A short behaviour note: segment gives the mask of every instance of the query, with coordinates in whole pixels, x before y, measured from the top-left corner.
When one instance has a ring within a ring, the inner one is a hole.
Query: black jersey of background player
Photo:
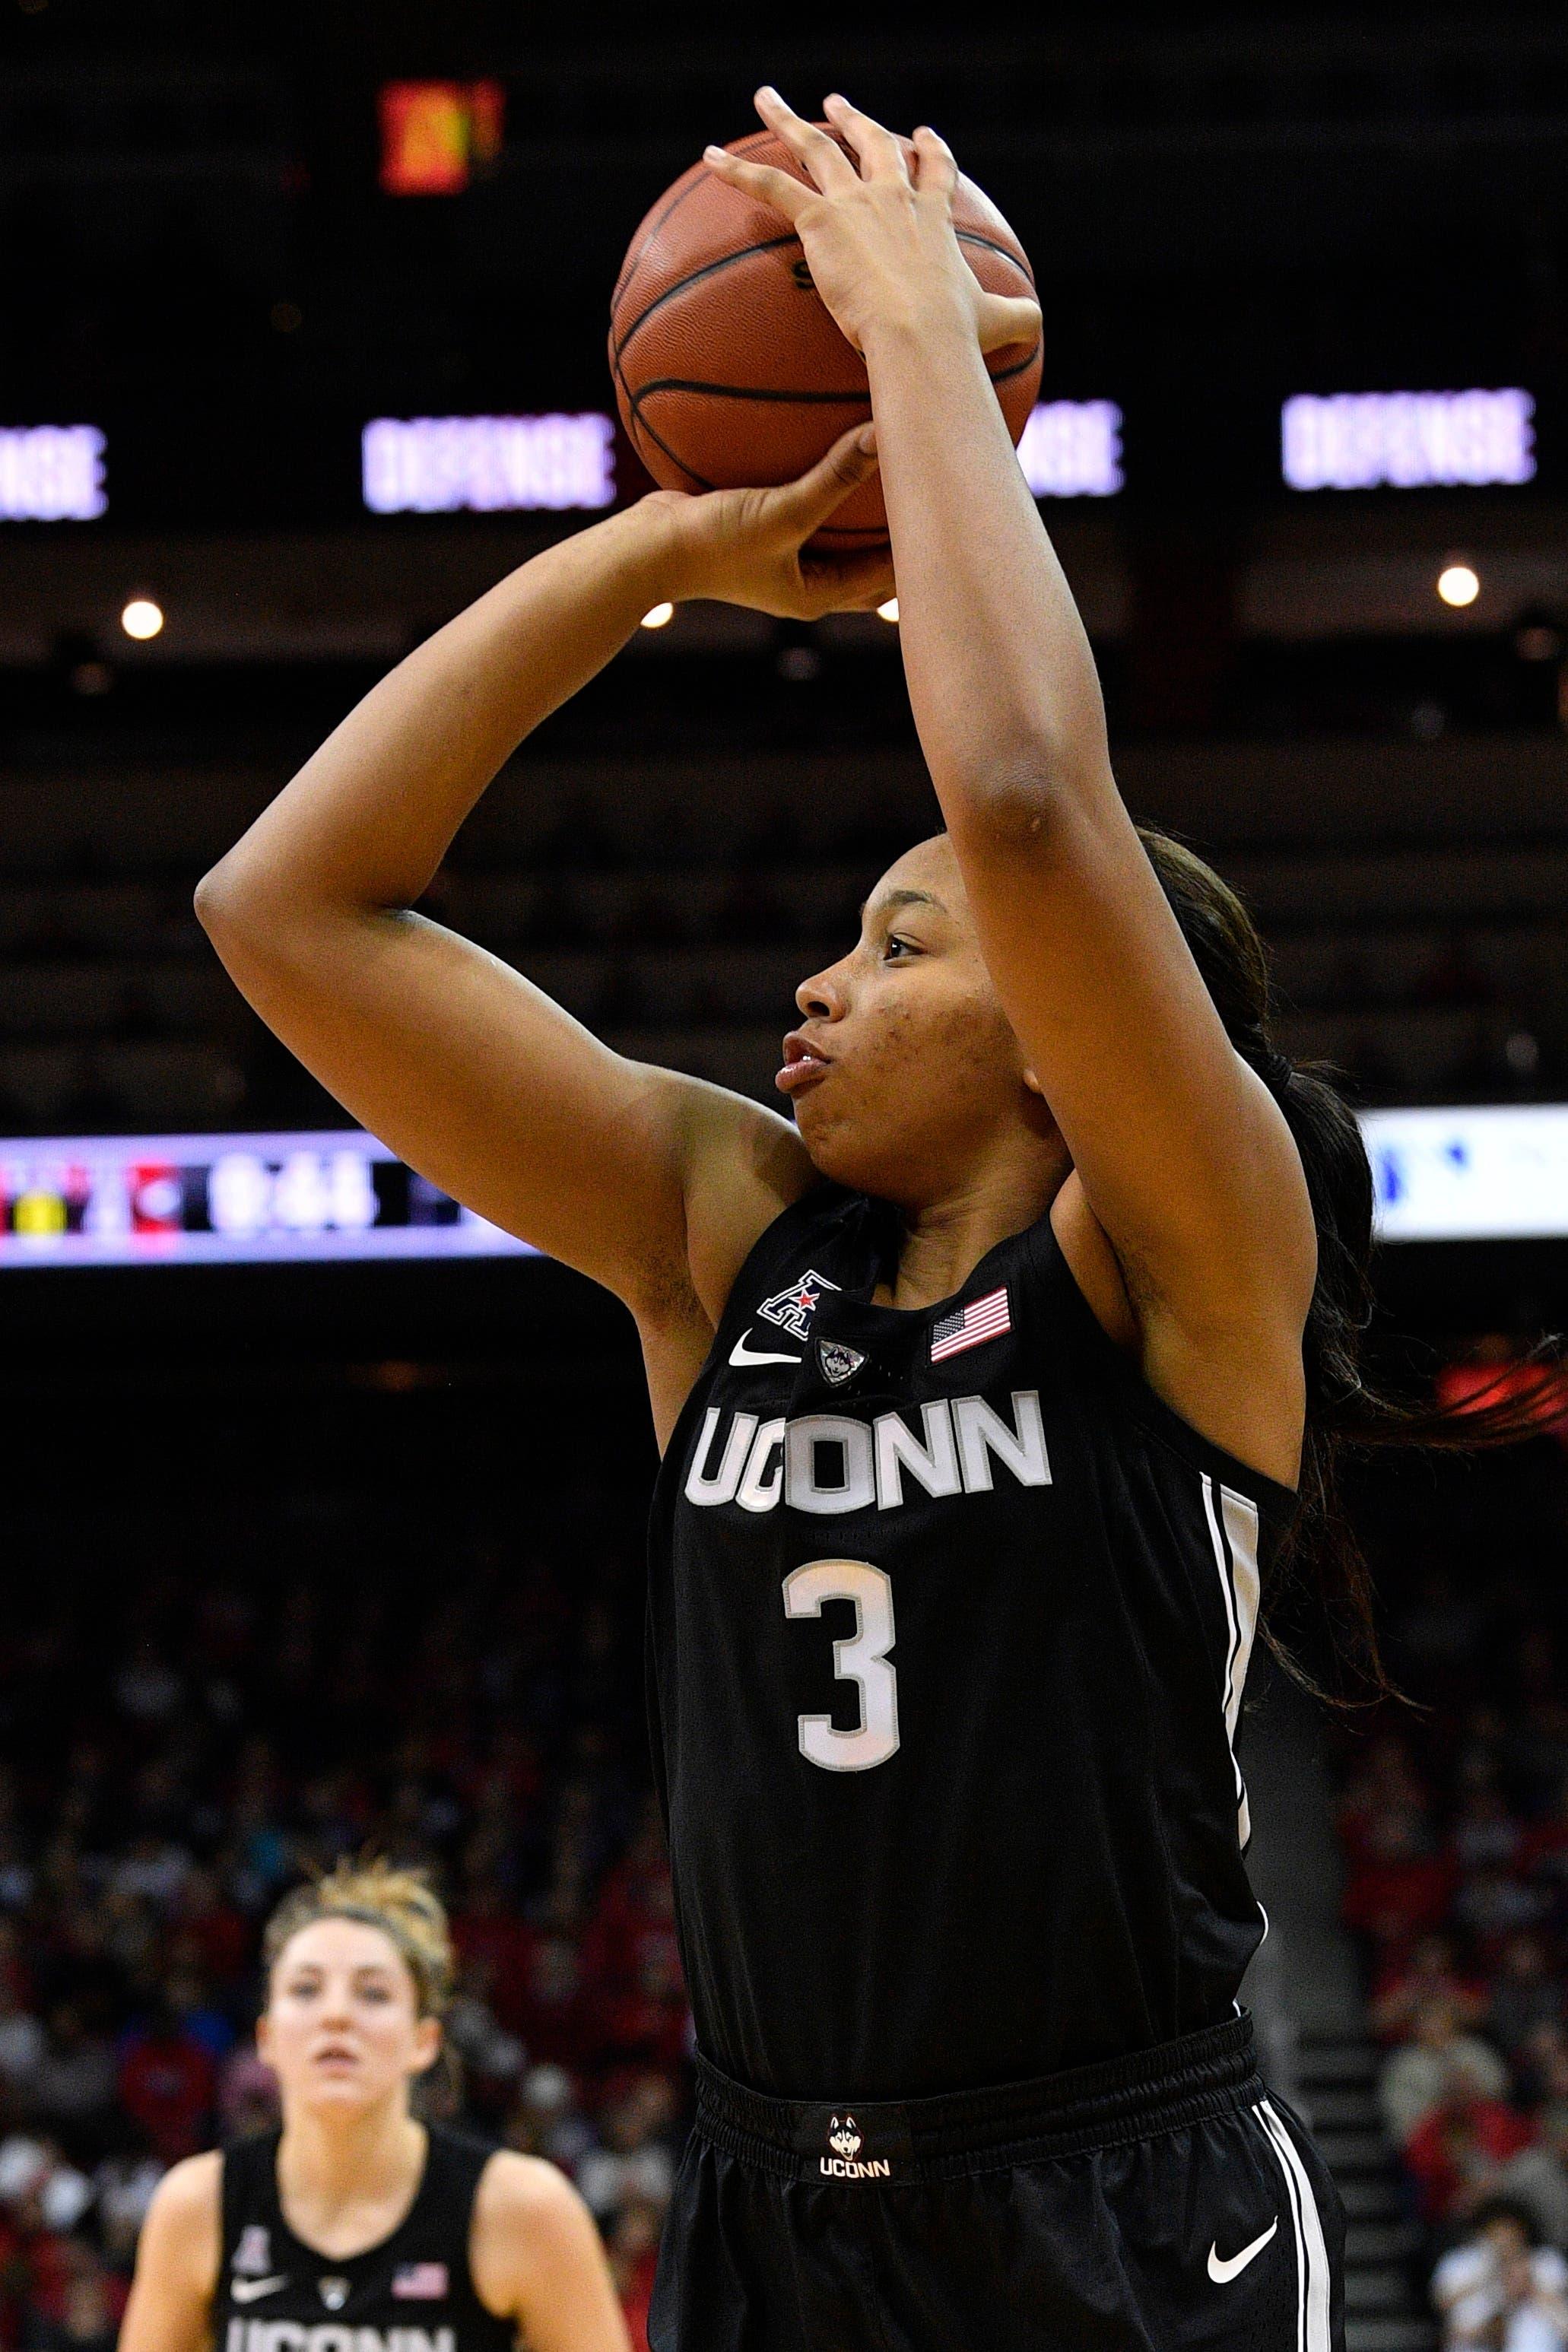
[[[223,2265],[213,2320],[215,2352],[513,2352],[516,2326],[490,2314],[479,2301],[470,2277],[468,2247],[474,2193],[490,2149],[438,2127],[430,2127],[424,2175],[407,2216],[382,2243],[346,2259],[320,2254],[294,2236],[282,2214],[275,2174],[279,2133],[235,2143],[223,2154]]]
[[[653,1520],[647,1679],[680,1933],[700,2047],[736,2078],[780,2096],[891,2098],[1028,2077],[1161,2042],[1225,2018],[1267,1923],[1244,1874],[1247,1807],[1233,1747],[1257,1616],[1260,1567],[1293,1498],[1189,1429],[1102,1332],[1070,1276],[1047,1218],[994,1247],[951,1302],[908,1312],[869,1303],[878,1277],[893,1271],[897,1231],[887,1205],[825,1185],[776,1219],[749,1256],[660,1468]]]

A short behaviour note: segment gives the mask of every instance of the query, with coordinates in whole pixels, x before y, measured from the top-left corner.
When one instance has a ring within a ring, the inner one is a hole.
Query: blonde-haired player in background
[[[121,2343],[126,2352],[628,2352],[628,2340],[594,2221],[574,2189],[554,2167],[420,2121],[410,2106],[413,2084],[437,2062],[454,1968],[444,1909],[421,1874],[375,1863],[347,1864],[289,1895],[271,1917],[263,1941],[268,1991],[257,2046],[279,2082],[282,2129],[178,2163],[161,2183],[146,2219]]]

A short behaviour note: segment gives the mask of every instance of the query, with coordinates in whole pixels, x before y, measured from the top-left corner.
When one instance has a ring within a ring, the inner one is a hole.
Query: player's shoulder
[[[189,2218],[216,2219],[221,2214],[224,2156],[220,2150],[208,2150],[182,2159],[174,2164],[159,2181],[148,2210],[177,2221]]]
[[[475,2224],[481,2228],[490,2222],[508,2229],[529,2221],[549,2225],[574,2220],[587,2210],[574,2185],[558,2167],[549,2161],[501,2147],[491,2152],[479,2176],[475,2202]]]
[[[506,2148],[492,2152],[479,2178],[475,2197],[470,2243],[470,2262],[476,2290],[492,2312],[512,2312],[527,2301],[542,2276],[597,2254],[598,2231],[586,2204],[570,2179],[554,2164]]]
[[[218,2151],[207,2151],[179,2160],[163,2176],[152,2198],[143,2226],[141,2252],[143,2263],[150,2260],[169,2272],[180,2273],[206,2290],[216,2282],[221,2258],[223,2157]]]

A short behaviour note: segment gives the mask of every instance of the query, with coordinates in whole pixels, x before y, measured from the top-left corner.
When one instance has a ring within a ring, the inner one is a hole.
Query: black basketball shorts
[[[998,2089],[895,2103],[795,2103],[754,2095],[699,2059],[698,2116],[677,2180],[649,2319],[651,2352],[1343,2352],[1342,2208],[1327,2170],[1299,2120],[1258,2076],[1249,2018],[1242,2014],[1214,2028],[1114,2061]]]

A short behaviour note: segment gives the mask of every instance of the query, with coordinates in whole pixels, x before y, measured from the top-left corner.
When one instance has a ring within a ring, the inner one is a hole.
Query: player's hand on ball
[[[833,611],[872,610],[895,593],[890,551],[886,546],[850,553],[812,551],[806,544],[850,494],[876,471],[874,428],[863,425],[846,433],[814,467],[795,481],[774,488],[727,489],[694,495],[670,491],[653,492],[643,505],[658,510],[671,534],[673,551],[672,592],[677,599],[709,597],[784,617],[812,619]]]
[[[715,145],[703,157],[717,176],[774,210],[795,227],[817,291],[847,338],[860,352],[879,328],[920,328],[946,320],[969,322],[983,352],[1036,342],[1041,325],[1040,307],[1030,299],[989,293],[980,286],[952,230],[952,207],[959,173],[950,150],[935,131],[924,127],[904,141],[836,94],[825,101],[825,112],[856,160],[820,128],[797,115],[773,89],[764,87],[754,100],[761,119],[794,152],[811,179],[808,185],[786,171],[746,160]]]

